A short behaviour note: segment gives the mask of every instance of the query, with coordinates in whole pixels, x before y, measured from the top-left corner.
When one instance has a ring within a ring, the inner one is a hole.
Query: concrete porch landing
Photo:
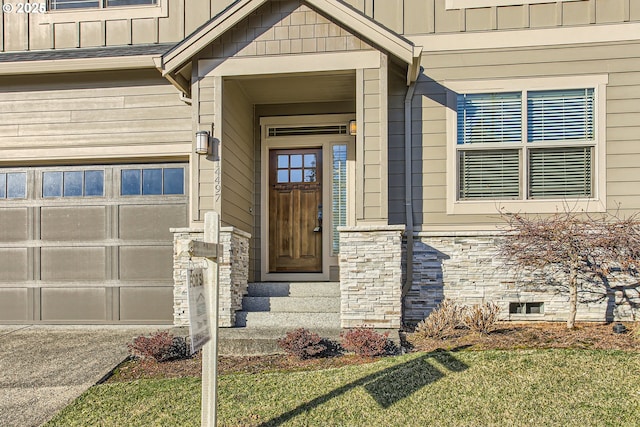
[[[287,332],[303,327],[323,337],[338,341],[341,332],[340,321],[340,288],[337,282],[263,282],[249,284],[248,293],[243,300],[243,309],[236,313],[236,328],[219,328],[219,355],[255,355],[281,353],[282,351],[277,344],[278,339],[285,336]]]

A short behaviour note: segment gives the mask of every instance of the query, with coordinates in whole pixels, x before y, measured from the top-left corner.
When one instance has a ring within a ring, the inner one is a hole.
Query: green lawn
[[[384,359],[372,364],[317,371],[224,375],[219,380],[219,424],[227,426],[280,425],[305,426],[542,426],[640,426],[640,352],[580,350],[523,350],[519,351],[474,351],[423,353]],[[91,389],[52,420],[47,426],[199,426],[200,381],[192,377],[175,380],[147,380],[99,385]]]

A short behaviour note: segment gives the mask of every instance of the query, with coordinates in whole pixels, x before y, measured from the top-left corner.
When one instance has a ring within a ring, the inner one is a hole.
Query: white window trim
[[[277,136],[273,137],[268,136],[268,127],[275,126],[304,126],[345,124],[354,119],[353,114],[325,114],[327,115],[260,117],[261,135],[261,204],[263,213],[260,218],[261,224],[261,281],[288,281],[292,280],[309,281],[330,281],[331,267],[338,266],[338,255],[332,255],[331,245],[332,219],[332,211],[327,202],[331,200],[331,178],[325,178],[322,191],[323,206],[328,206],[323,209],[322,250],[323,264],[321,273],[268,273],[269,251],[269,200],[268,196],[269,182],[269,149],[290,148],[322,147],[323,167],[323,176],[331,177],[332,161],[332,145],[347,145],[347,226],[355,225],[355,196],[354,192],[355,166],[355,150],[354,137],[349,135],[312,135],[300,137]]]
[[[85,8],[54,10],[48,10],[43,14],[30,14],[30,19],[34,20],[34,24],[63,23],[104,20],[131,19],[144,18],[168,17],[168,0],[157,0],[157,4],[153,5],[139,5],[98,8]]]
[[[589,212],[606,212],[606,86],[608,82],[608,75],[603,75],[593,75],[502,80],[445,81],[444,86],[448,88],[447,95],[447,160],[446,171],[447,193],[447,214],[495,214],[502,212],[552,213],[568,209]],[[584,88],[594,88],[596,109],[595,126],[594,170],[593,198],[580,198],[521,200],[458,200],[457,119],[456,101],[459,93],[476,93],[566,89],[581,89]]]
[[[501,6],[515,6],[533,4],[578,1],[584,1],[582,0],[555,0],[557,1],[549,0],[446,0],[445,5],[446,10],[459,9],[467,9],[488,7]]]

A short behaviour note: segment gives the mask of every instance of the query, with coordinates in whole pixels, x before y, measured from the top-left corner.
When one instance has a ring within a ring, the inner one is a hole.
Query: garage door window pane
[[[83,173],[80,171],[71,171],[69,172],[64,172],[63,181],[63,191],[64,197],[81,197],[83,189]]]
[[[2,173],[4,174],[0,174],[0,198],[4,199],[5,197],[6,199],[6,174]]]
[[[26,198],[26,173],[8,173],[7,176],[7,198]]]
[[[103,196],[104,192],[104,171],[85,171],[85,177],[84,190],[85,196]]]
[[[164,194],[184,194],[184,168],[165,168],[164,171]]]
[[[62,172],[43,172],[43,197],[62,197],[62,188],[63,176]]]
[[[143,195],[158,195],[162,194],[162,169],[143,169]]]
[[[130,170],[122,170],[121,175],[121,195],[141,195],[141,170],[137,169],[132,169]]]

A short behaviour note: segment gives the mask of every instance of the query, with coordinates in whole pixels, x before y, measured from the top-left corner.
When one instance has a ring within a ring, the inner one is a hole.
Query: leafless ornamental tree
[[[568,291],[569,315],[566,326],[572,330],[575,326],[579,291],[587,295],[586,301],[600,301],[615,298],[616,293],[621,296],[621,301],[630,305],[633,311],[638,308],[638,301],[640,258],[640,220],[635,216],[624,219],[606,213],[597,217],[569,210],[546,216],[529,216],[518,214],[503,214],[507,226],[499,248],[508,265],[525,271],[551,274],[556,279],[565,280],[560,289]],[[542,286],[555,286],[548,283]]]

